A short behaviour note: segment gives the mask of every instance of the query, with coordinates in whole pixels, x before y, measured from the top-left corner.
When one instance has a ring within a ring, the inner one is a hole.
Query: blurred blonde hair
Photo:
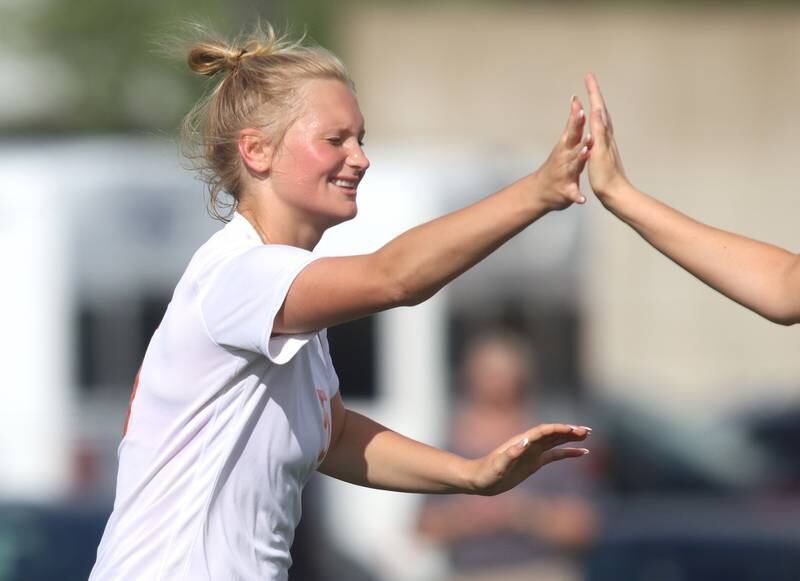
[[[229,42],[197,25],[192,26],[201,38],[188,49],[187,64],[194,73],[214,79],[223,76],[183,119],[182,132],[183,153],[207,185],[209,196],[208,210],[213,217],[227,222],[238,205],[245,169],[238,152],[238,135],[243,128],[254,127],[263,129],[275,148],[279,146],[288,128],[303,108],[299,90],[306,81],[313,79],[338,79],[354,91],[354,85],[341,61],[325,48],[304,43],[305,37],[293,40],[284,34],[278,34],[270,24],[258,23],[251,32]],[[230,201],[222,200],[219,195],[224,192],[230,196]]]

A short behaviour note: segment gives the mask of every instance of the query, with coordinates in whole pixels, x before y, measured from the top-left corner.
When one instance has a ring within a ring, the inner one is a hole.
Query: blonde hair
[[[298,91],[306,81],[313,79],[332,79],[341,81],[354,90],[354,85],[341,61],[334,55],[322,47],[304,44],[304,37],[294,40],[276,33],[272,26],[258,23],[252,33],[229,43],[199,28],[204,38],[189,48],[187,63],[193,72],[211,79],[223,74],[222,79],[194,106],[184,119],[182,130],[183,151],[208,187],[209,197],[208,209],[211,216],[227,222],[239,203],[245,169],[238,150],[238,135],[243,128],[256,127],[263,129],[275,147],[279,146],[288,128],[298,115],[302,104]],[[231,201],[219,199],[222,192],[230,195]]]

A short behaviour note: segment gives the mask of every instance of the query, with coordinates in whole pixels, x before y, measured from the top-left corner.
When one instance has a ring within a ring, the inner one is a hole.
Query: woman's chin
[[[346,221],[355,218],[358,212],[358,207],[355,198],[353,198],[352,201],[348,201],[346,205],[343,206],[342,211],[342,221]]]
[[[357,216],[358,210],[357,204],[353,201],[348,207],[342,207],[334,214],[328,216],[328,221],[327,228],[329,228],[353,219]]]

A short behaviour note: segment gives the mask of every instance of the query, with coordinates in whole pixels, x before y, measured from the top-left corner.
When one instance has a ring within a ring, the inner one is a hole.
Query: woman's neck
[[[264,244],[280,244],[303,248],[310,251],[315,248],[325,230],[307,223],[298,216],[294,216],[291,211],[277,204],[267,208],[265,204],[250,203],[240,203],[237,210],[253,227]]]

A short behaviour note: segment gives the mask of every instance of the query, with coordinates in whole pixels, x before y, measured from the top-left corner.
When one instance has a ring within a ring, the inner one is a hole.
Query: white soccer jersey
[[[305,250],[281,245],[264,245],[248,221],[238,214],[197,251],[175,290],[163,320],[148,347],[133,393],[127,430],[119,447],[119,468],[114,508],[104,533],[90,581],[135,580],[158,581],[251,581],[286,580],[291,562],[289,551],[301,510],[301,490],[330,445],[330,400],[338,390],[338,381],[330,359],[325,332],[272,337],[272,324],[293,279],[315,256]]]

